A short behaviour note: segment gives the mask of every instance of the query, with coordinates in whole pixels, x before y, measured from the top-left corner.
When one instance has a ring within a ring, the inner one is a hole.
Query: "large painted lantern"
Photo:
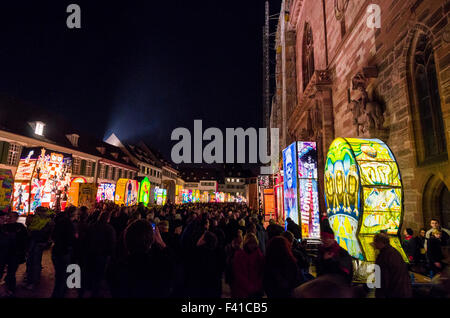
[[[149,179],[146,177],[142,177],[144,178],[140,178],[139,187],[139,195],[138,202],[144,204],[144,206],[148,206],[148,205],[150,201],[150,191],[151,185]]]
[[[138,200],[138,188],[139,186],[137,180],[126,179],[122,178],[117,181],[115,195],[115,204],[119,205],[132,206],[137,204]]]
[[[79,196],[79,185],[83,183],[87,183],[86,179],[83,177],[74,177],[76,178],[72,178],[69,190],[68,197],[68,205],[77,206],[78,206]]]
[[[97,202],[104,201],[110,201],[114,202],[116,185],[113,183],[109,183],[103,182],[98,185],[97,193],[96,198]]]
[[[11,201],[13,189],[14,179],[12,173],[9,169],[0,169],[0,211],[7,211],[11,205]]]
[[[375,251],[371,244],[375,234],[383,231],[390,236],[391,245],[399,251],[404,259],[408,261],[401,245],[399,235],[403,214],[403,193],[400,172],[394,156],[388,146],[379,139],[338,138],[333,141],[329,149],[325,166],[325,193],[327,212],[330,225],[335,235],[338,244],[348,251],[351,256],[357,259],[371,262],[375,262]]]
[[[317,167],[317,151],[315,142],[307,142],[299,141],[293,143],[283,150],[283,172],[284,178],[283,189],[285,217],[290,218],[302,228],[302,238],[320,238],[320,222],[318,192]]]
[[[70,168],[72,159],[71,155],[53,152],[43,148],[27,148],[22,151],[23,156],[20,161],[16,172],[14,186],[14,193],[12,209],[20,213],[27,213],[34,212],[37,207],[41,206],[56,210],[57,211],[62,210],[66,207],[71,180]]]

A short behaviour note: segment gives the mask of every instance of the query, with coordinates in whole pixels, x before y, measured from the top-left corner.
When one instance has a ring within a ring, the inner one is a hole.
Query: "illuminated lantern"
[[[71,180],[70,168],[72,159],[71,155],[58,153],[49,152],[44,148],[26,148],[22,151],[23,156],[20,161],[16,172],[14,186],[14,193],[12,206],[12,210],[21,213],[33,213],[37,207],[41,206],[60,211],[64,210],[67,204],[68,196]]]
[[[97,198],[97,202],[104,201],[114,201],[116,185],[112,183],[102,183],[98,185]]]
[[[285,217],[290,218],[301,227],[302,233],[302,238],[312,238],[316,239],[320,238],[320,222],[318,192],[317,171],[317,151],[315,142],[307,142],[299,141],[293,143],[283,150],[283,174],[284,178],[283,187],[284,207]],[[288,223],[285,223],[286,228]]]
[[[10,170],[8,169],[0,169],[0,211],[6,211],[9,207],[11,203],[11,199],[13,190],[13,186],[14,182],[13,176]]]
[[[87,182],[85,178],[81,177],[75,177],[77,178],[72,178],[68,194],[68,203],[69,205],[78,206],[79,196],[79,186],[81,183],[85,183]]]
[[[149,179],[146,177],[142,177],[139,184],[139,200],[138,198],[139,203],[143,203],[145,205],[143,206],[148,206],[148,204],[150,201],[150,189],[151,185]]]
[[[125,179],[118,179],[116,186],[115,199],[115,204],[119,205],[132,206],[137,204],[138,198],[138,188],[139,186],[137,180]]]
[[[401,242],[399,238],[399,231],[403,217],[403,193],[400,172],[394,156],[388,146],[379,139],[336,138],[330,146],[325,165],[325,195],[328,219],[339,245],[348,251],[351,256],[357,259],[371,262],[375,262],[375,250],[371,245],[374,235],[383,231],[389,235],[392,246],[400,252],[405,261],[408,261],[406,256],[401,246]]]

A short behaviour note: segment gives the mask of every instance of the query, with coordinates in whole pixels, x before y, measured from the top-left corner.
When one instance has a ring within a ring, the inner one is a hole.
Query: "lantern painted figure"
[[[325,168],[325,196],[327,208],[328,219],[333,230],[338,244],[348,251],[353,257],[364,261],[375,262],[375,252],[371,244],[375,234],[384,231],[390,236],[391,245],[399,251],[406,262],[406,256],[400,245],[399,232],[403,215],[403,194],[400,173],[394,156],[386,144],[380,140],[376,139],[337,138],[331,145],[328,152]]]

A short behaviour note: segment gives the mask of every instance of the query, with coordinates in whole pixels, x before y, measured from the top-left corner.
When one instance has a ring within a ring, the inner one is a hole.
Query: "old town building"
[[[450,137],[450,28],[449,21],[450,1],[440,0],[429,1],[423,0],[357,0],[283,0],[276,36],[276,91],[272,102],[271,127],[280,127],[280,151],[295,140],[310,140],[318,142],[319,164],[319,175],[323,175],[324,161],[331,142],[338,137],[379,138],[389,145],[399,164],[404,190],[404,226],[417,230],[424,225],[428,227],[430,218],[435,217],[440,219],[445,227],[450,227],[450,164],[448,156]],[[319,192],[323,194],[323,179],[321,179]],[[325,206],[321,195],[321,208]]]

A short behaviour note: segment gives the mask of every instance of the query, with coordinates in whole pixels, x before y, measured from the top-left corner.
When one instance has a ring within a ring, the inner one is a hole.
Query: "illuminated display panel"
[[[112,183],[100,183],[98,187],[96,198],[97,202],[104,201],[114,201],[116,185]]]
[[[347,249],[352,256],[359,259],[371,262],[375,261],[375,251],[371,245],[375,234],[384,231],[390,236],[391,245],[399,251],[404,259],[408,261],[402,248],[398,237],[403,215],[403,196],[401,179],[397,163],[390,149],[382,141],[375,139],[338,138],[331,144],[328,154],[325,169],[325,193],[327,208],[330,224],[340,245]],[[353,244],[352,249],[346,244],[342,244],[342,237],[349,241]]]
[[[283,161],[284,183],[284,206],[285,214],[286,218],[290,218],[297,224],[299,224],[299,218],[297,190],[297,160],[296,141],[283,150]]]
[[[29,210],[29,196],[31,191],[30,186],[30,182],[26,181],[22,181],[22,182],[19,181],[14,183],[14,193],[12,206],[12,210],[17,212],[20,213],[27,213]]]
[[[0,169],[0,211],[5,211],[9,208],[11,204],[11,200],[14,186],[14,179],[12,174],[10,170],[8,169]]]
[[[126,190],[125,197],[125,205],[128,206],[132,206],[137,204],[138,202],[138,190],[139,186],[137,181],[129,179],[126,185],[125,192]]]
[[[117,181],[116,185],[115,198],[114,202],[118,205],[125,205],[126,185],[127,187],[128,179],[127,179],[122,178]]]
[[[78,205],[81,206],[85,206],[89,208],[87,209],[92,209],[94,206],[96,202],[96,197],[98,189],[99,188],[95,185],[97,184],[89,183],[80,183],[79,186],[79,196]]]
[[[75,177],[77,178],[72,178],[71,183],[68,194],[68,198],[67,205],[78,206],[79,200],[79,184],[87,182],[85,178],[81,177]]]
[[[304,142],[301,141],[297,142],[298,156],[298,182],[300,213],[302,234],[302,238],[320,238],[320,222],[319,207],[318,190],[317,177],[318,173],[317,166],[317,151],[315,142]]]
[[[31,179],[33,175],[35,166],[36,166],[37,159],[21,159],[19,163],[15,177],[15,180],[20,181],[31,181]]]
[[[139,203],[143,203],[144,205],[145,206],[149,206],[148,205],[150,201],[150,192],[151,186],[150,182],[147,177],[145,177],[140,181],[139,186],[139,200],[138,198]]]
[[[67,204],[71,180],[70,168],[72,161],[71,155],[53,152],[43,148],[25,148],[22,153],[25,156],[21,158],[15,177],[14,197],[12,206],[13,210],[22,213],[33,213],[37,207],[41,206],[56,210],[64,210]]]
[[[155,191],[156,201],[157,205],[163,205],[166,203],[167,195],[167,190],[165,189],[160,188],[156,188]]]

